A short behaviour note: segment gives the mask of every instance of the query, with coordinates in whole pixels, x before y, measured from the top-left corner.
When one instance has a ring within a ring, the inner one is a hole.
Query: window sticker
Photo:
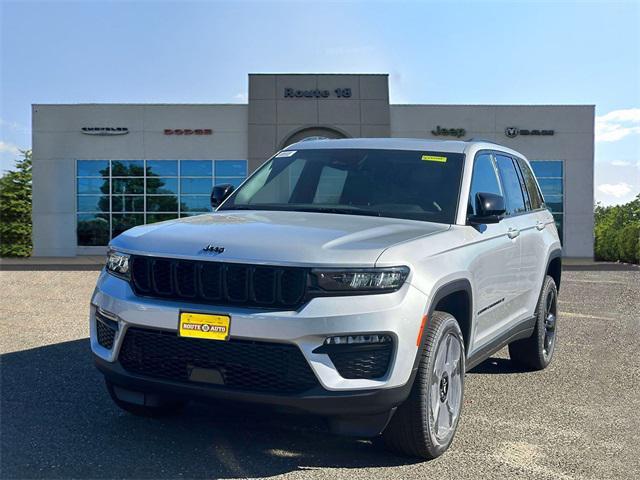
[[[438,156],[426,155],[422,155],[421,159],[424,161],[429,161],[442,163],[446,163],[447,161],[447,157]]]
[[[285,157],[289,157],[293,156],[296,152],[297,151],[281,151],[283,152],[279,152],[276,156],[276,158]]]

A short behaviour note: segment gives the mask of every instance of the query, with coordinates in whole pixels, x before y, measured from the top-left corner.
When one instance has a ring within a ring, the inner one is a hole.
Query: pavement
[[[72,478],[95,479],[126,478],[149,479],[182,478],[194,479],[255,477],[374,479],[378,478],[489,479],[632,479],[640,477],[640,374],[637,367],[640,332],[640,270],[621,271],[602,268],[596,271],[564,271],[560,295],[559,341],[552,366],[541,372],[522,371],[510,362],[505,349],[466,375],[465,403],[457,435],[449,452],[429,463],[388,454],[378,442],[330,436],[322,419],[262,412],[261,408],[191,404],[181,417],[159,420],[138,418],[120,411],[109,399],[100,376],[93,366],[88,341],[88,304],[98,271],[48,271],[44,270],[0,271],[0,366],[1,370],[0,439],[0,478]]]

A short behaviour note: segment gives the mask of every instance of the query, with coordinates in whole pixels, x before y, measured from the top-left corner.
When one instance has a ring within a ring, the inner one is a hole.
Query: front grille
[[[96,314],[96,321],[97,339],[99,344],[103,347],[108,349],[112,349],[114,344],[115,335],[117,330],[117,323],[114,322],[107,319],[103,319],[99,314]]]
[[[343,378],[350,379],[374,379],[383,377],[387,372],[391,359],[393,349],[392,344],[377,345],[364,349],[346,347],[335,350],[329,353],[329,357],[339,373]]]
[[[302,304],[306,293],[308,270],[304,268],[292,268],[216,262],[212,261],[197,261],[135,256],[131,256],[131,285],[136,295],[173,299],[187,300],[191,302],[212,304],[295,309]]]
[[[298,347],[293,345],[239,340],[217,341],[180,337],[175,333],[131,327],[127,330],[119,355],[119,360],[124,369],[131,373],[152,377],[182,382],[193,382],[194,369],[200,370],[204,369],[222,380],[218,382],[221,386],[233,389],[265,393],[284,394],[300,393],[319,385],[316,378]]]

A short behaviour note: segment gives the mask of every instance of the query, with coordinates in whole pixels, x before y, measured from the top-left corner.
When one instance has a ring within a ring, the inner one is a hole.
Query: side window
[[[500,174],[505,192],[505,203],[507,215],[512,215],[526,211],[525,203],[521,183],[513,161],[510,157],[500,155],[496,155],[496,161]]]
[[[523,176],[530,199],[531,207],[533,210],[538,209],[543,207],[543,201],[534,176],[527,162],[522,159],[518,158],[517,161]]]
[[[489,153],[483,153],[476,156],[474,164],[469,199],[469,213],[477,214],[475,200],[477,192],[493,193],[499,195],[503,195],[492,158]]]

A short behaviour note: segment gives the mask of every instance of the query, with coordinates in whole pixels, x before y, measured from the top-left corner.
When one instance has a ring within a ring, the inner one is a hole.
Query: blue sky
[[[628,201],[640,191],[640,2],[378,2],[193,2],[123,1],[43,2],[1,0],[0,170],[10,167],[18,149],[30,147],[30,104],[37,103],[119,102],[206,103],[246,102],[248,72],[303,72],[390,73],[391,103],[451,103],[596,104],[596,199],[608,204]]]

